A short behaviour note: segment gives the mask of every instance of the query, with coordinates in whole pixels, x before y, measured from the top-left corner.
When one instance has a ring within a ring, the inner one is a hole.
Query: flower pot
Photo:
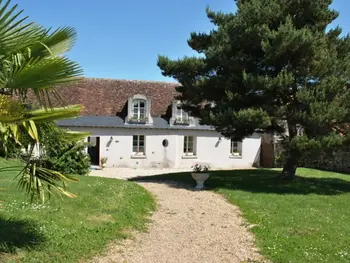
[[[197,184],[195,188],[197,190],[202,190],[204,187],[204,182],[209,178],[210,174],[211,173],[193,173],[191,174],[193,179],[197,182]]]
[[[106,166],[106,163],[104,163],[100,166],[103,168],[107,167]]]

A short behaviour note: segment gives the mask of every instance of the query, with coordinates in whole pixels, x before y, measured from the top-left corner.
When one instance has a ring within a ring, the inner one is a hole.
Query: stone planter
[[[211,173],[193,173],[191,174],[193,179],[197,182],[197,184],[195,188],[196,190],[200,190],[204,189],[204,182],[209,178],[210,174]]]

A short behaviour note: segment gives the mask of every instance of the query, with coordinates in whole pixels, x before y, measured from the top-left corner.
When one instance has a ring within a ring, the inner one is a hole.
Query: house
[[[59,121],[58,123],[61,127],[76,131],[87,131],[92,134],[88,139],[90,146],[87,150],[91,158],[92,164],[99,165],[102,157],[108,157],[107,167],[160,168],[186,168],[198,163],[204,163],[218,169],[227,169],[241,167],[249,167],[259,164],[261,141],[261,134],[257,133],[241,141],[236,141],[225,138],[211,127],[199,124],[198,119],[192,117],[182,109],[180,101],[175,100],[177,83],[86,78],[79,82],[58,89],[66,104],[83,104],[84,110],[81,117]]]

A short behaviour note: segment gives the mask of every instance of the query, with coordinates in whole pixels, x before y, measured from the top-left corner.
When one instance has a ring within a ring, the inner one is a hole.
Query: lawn
[[[228,201],[239,206],[248,222],[255,226],[252,229],[256,237],[257,245],[265,256],[273,262],[287,263],[322,262],[350,262],[350,175],[345,175],[308,169],[298,169],[298,178],[292,182],[282,182],[276,179],[279,171],[273,170],[244,170],[212,172],[212,176],[206,183],[208,189],[215,191],[225,196]],[[195,185],[188,172],[179,174],[155,176],[151,180],[175,180]]]
[[[0,173],[0,262],[84,262],[95,255],[103,252],[111,241],[127,237],[129,230],[144,230],[150,212],[155,209],[154,200],[146,190],[134,183],[112,179],[79,176],[80,182],[69,184],[69,190],[78,195],[77,199],[66,199],[54,198],[44,204],[29,204],[23,193],[16,188],[17,181],[14,173],[10,174]],[[16,162],[0,159],[0,167],[12,165]]]

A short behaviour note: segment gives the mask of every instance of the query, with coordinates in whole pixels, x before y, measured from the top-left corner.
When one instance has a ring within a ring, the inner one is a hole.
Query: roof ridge
[[[84,80],[94,80],[99,81],[97,80],[114,81],[124,82],[133,83],[157,83],[162,84],[175,85],[180,85],[180,83],[176,82],[159,81],[155,80],[139,80],[121,79],[106,78],[92,77],[83,77]]]

